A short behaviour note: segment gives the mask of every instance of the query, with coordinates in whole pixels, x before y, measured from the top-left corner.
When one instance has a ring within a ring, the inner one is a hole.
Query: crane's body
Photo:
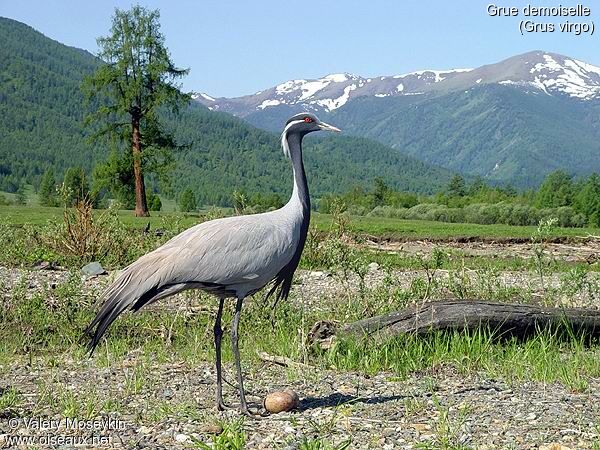
[[[269,294],[279,287],[278,298],[286,298],[305,243],[310,217],[310,199],[303,165],[301,141],[305,134],[320,129],[340,131],[334,127],[321,122],[312,114],[299,114],[289,119],[282,136],[283,151],[291,158],[294,177],[294,186],[290,201],[280,209],[266,213],[217,219],[191,227],[125,268],[103,295],[105,302],[98,314],[87,329],[94,332],[90,345],[92,352],[110,325],[125,309],[137,310],[145,305],[187,289],[201,289],[219,297],[219,307],[215,324],[215,337],[217,384],[217,408],[223,409],[221,373],[221,318],[225,298],[234,297],[238,300],[232,327],[232,344],[237,367],[242,412],[248,414],[244,395],[237,343],[237,329],[243,299],[255,293],[274,280],[274,285]]]

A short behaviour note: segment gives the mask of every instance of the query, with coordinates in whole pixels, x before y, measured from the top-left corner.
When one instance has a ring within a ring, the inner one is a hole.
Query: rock
[[[200,430],[201,431],[205,433],[215,434],[217,435],[222,433],[223,432],[223,428],[220,424],[214,423],[209,423],[211,424],[206,424],[201,427]]]
[[[181,443],[185,442],[189,440],[189,436],[185,434],[180,433],[180,434],[175,435],[175,439],[176,441]]]
[[[32,270],[59,270],[59,265],[55,262],[43,261],[39,261],[37,262],[36,262],[32,268],[34,269]]]
[[[571,450],[571,448],[566,446],[564,446],[559,443],[552,443],[548,444],[540,445],[539,450]]]
[[[91,262],[83,267],[81,270],[83,274],[90,277],[95,276],[102,275],[107,273],[106,271],[99,262]]]
[[[331,348],[333,341],[335,337],[335,333],[337,329],[337,324],[332,321],[322,320],[315,323],[311,328],[308,334],[307,341],[307,345],[314,345],[318,346],[322,349],[326,350]]]
[[[368,266],[368,270],[371,271],[375,271],[379,269],[380,265],[376,262],[371,262]]]
[[[427,431],[431,429],[431,426],[428,424],[419,423],[416,423],[409,425],[416,430],[416,431],[421,432]]]
[[[172,399],[174,396],[174,392],[173,390],[169,388],[166,388],[162,390],[162,396],[166,399]]]

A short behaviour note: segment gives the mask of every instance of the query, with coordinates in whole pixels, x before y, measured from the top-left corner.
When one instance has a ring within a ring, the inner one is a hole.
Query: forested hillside
[[[189,149],[182,151],[178,157],[179,162],[173,179],[175,190],[179,192],[189,185],[205,203],[221,204],[230,200],[233,189],[251,192],[276,192],[286,196],[291,190],[291,169],[280,148],[278,136],[256,129],[225,113],[214,113],[200,107],[193,107],[176,119],[171,118],[168,122],[174,129],[179,142],[191,144]],[[333,192],[343,192],[356,185],[371,184],[375,177],[383,177],[391,184],[401,189],[419,192],[433,192],[444,186],[450,178],[450,172],[422,163],[375,142],[360,138],[353,138],[339,135],[320,137],[309,135],[305,140],[305,157],[307,174],[313,195],[319,196]]]
[[[558,169],[565,169],[571,174],[584,175],[600,170],[600,101],[583,102],[536,92],[524,93],[521,89],[508,85],[487,85],[432,98],[417,96],[393,98],[359,98],[332,113],[331,120],[345,127],[350,133],[374,139],[431,163],[464,173],[482,176],[489,180],[499,180],[523,187],[534,187],[539,185],[546,174]]]
[[[0,124],[0,190],[15,192],[22,183],[37,185],[47,167],[52,167],[59,180],[68,167],[80,166],[91,176],[93,167],[108,156],[108,143],[90,144],[87,137],[91,131],[82,125],[87,108],[80,90],[80,81],[100,63],[94,56],[84,51],[52,41],[26,25],[12,20],[0,18],[0,60],[7,62],[0,67],[0,110],[3,120]],[[200,105],[194,103],[177,117],[167,116],[166,122],[179,144],[186,146],[176,156],[177,165],[171,177],[175,195],[188,187],[192,188],[201,203],[216,204],[229,204],[233,190],[287,195],[290,189],[289,164],[280,152],[278,136],[255,128],[232,116],[212,112]],[[432,193],[450,180],[451,172],[421,162],[378,143],[364,139],[338,136],[319,139],[311,137],[307,138],[306,159],[308,175],[314,196],[345,191],[358,184],[369,184],[377,176],[384,177],[390,186],[398,189]]]
[[[90,171],[96,161],[106,156],[101,147],[94,148],[85,141],[86,132],[82,126],[84,114],[83,97],[78,87],[84,76],[93,70],[99,62],[90,54],[82,50],[65,46],[47,38],[26,25],[9,19],[0,18],[0,118],[0,190],[15,192],[20,183],[35,181],[48,166],[52,166],[62,173],[68,166],[80,166]]]

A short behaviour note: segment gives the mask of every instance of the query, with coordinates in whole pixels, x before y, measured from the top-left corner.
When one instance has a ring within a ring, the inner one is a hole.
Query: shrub
[[[0,194],[0,205],[9,205],[12,203],[2,194]]]
[[[557,225],[563,227],[584,227],[588,220],[584,214],[578,213],[571,207],[548,208],[540,209],[531,206],[502,202],[497,204],[471,204],[461,208],[452,208],[445,205],[427,203],[419,204],[410,208],[394,208],[390,206],[377,206],[368,213],[369,216],[417,220],[424,220],[454,223],[501,224],[527,226],[537,225],[542,219],[546,220],[554,217],[558,220]],[[353,214],[357,214],[359,210],[355,207],[350,210]]]
[[[147,205],[149,210],[152,211],[160,211],[162,208],[162,203],[158,194],[156,194],[152,192],[147,191],[146,193]]]
[[[179,206],[182,212],[189,212],[197,210],[197,203],[195,195],[192,190],[188,188],[181,193],[179,200]]]
[[[58,200],[56,197],[56,182],[53,169],[50,168],[43,174],[38,191],[39,201],[42,206],[58,206]]]

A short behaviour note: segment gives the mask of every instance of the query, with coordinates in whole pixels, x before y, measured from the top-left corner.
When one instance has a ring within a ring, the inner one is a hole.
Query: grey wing
[[[161,274],[173,282],[186,282],[209,283],[227,286],[237,286],[257,279],[272,278],[289,260],[293,254],[293,232],[288,223],[275,220],[263,220],[270,216],[262,215],[229,218],[200,225],[186,231],[157,250],[155,258],[162,260],[164,265],[171,269]]]
[[[293,242],[294,228],[292,224],[273,215],[262,214],[258,215],[227,218],[204,223],[188,229],[157,249],[143,256],[127,267],[104,293],[105,303],[86,331],[90,334],[95,326],[90,346],[92,352],[109,325],[124,311],[129,308],[136,310],[147,304],[186,289],[201,288],[225,296],[244,294],[256,290],[267,284],[292,257],[294,250]]]

